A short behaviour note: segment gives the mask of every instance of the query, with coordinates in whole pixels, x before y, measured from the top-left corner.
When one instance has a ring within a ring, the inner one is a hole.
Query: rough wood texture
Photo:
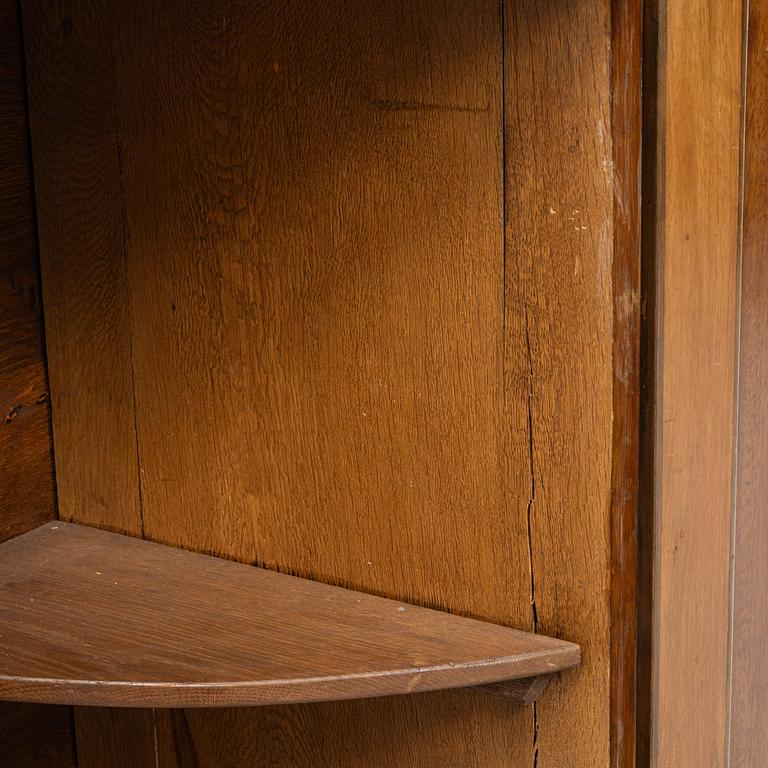
[[[732,650],[730,768],[750,768],[763,763],[768,752],[768,657],[765,652],[765,640],[768,635],[768,446],[768,402],[765,395],[768,378],[768,258],[768,32],[768,1],[752,0],[749,4],[744,163],[743,228],[738,416],[737,498],[734,555],[733,635]]]
[[[634,768],[636,755],[638,533],[640,366],[640,249],[642,98],[641,81],[642,21],[643,4],[641,0],[613,0],[612,5],[611,105],[614,164],[613,203],[614,234],[613,281],[614,336],[613,341],[613,436],[611,490],[611,625],[610,768]]]
[[[556,636],[567,626],[586,650],[578,685],[552,686],[532,714],[533,762],[540,767],[561,765],[565,754],[572,766],[603,766],[609,763],[609,633],[611,460],[612,440],[612,331],[613,175],[610,100],[610,8],[604,5],[526,1],[506,3],[506,174],[505,387],[504,416],[510,437],[504,444],[503,461],[512,495],[508,500],[509,515],[525,515],[529,545],[529,627]],[[573,738],[580,728],[588,728],[582,738]]]
[[[82,521],[125,532],[138,532],[141,527],[137,487],[137,470],[130,357],[131,340],[124,275],[123,207],[120,196],[119,156],[112,105],[115,95],[108,28],[86,3],[69,9],[52,2],[33,3],[34,17],[24,5],[26,51],[33,151],[36,155],[35,184],[38,209],[38,230],[43,288],[57,486],[62,517],[71,516],[76,508]]]
[[[742,27],[741,4],[718,0],[661,4],[659,68],[660,213],[657,246],[659,250],[659,404],[657,410],[655,565],[655,677],[652,766],[726,766],[730,568],[733,495],[734,397],[739,225],[739,190]]]
[[[579,664],[579,647],[571,643],[360,593],[82,526],[53,521],[0,546],[0,699],[20,701],[98,706],[191,707],[285,703],[364,698],[470,686],[555,673]]]
[[[28,530],[55,516],[48,395],[44,357],[29,145],[26,115],[25,90],[18,7],[14,0],[2,0],[0,7],[0,468],[0,541]]]
[[[610,101],[610,5],[475,2],[285,4],[132,3],[114,16],[106,0],[88,0],[62,18],[50,6],[28,3],[35,150],[45,181],[40,206],[46,300],[55,314],[49,328],[57,448],[69,457],[59,469],[62,515],[137,533],[143,530],[151,538],[492,621],[575,638],[585,646],[585,666],[550,686],[535,713],[489,697],[452,692],[385,700],[218,712],[156,713],[152,724],[161,765],[214,764],[437,766],[560,765],[564,753],[577,768],[604,764],[609,760],[610,550],[613,367],[613,178]],[[55,143],[47,135],[58,121],[65,125]]]

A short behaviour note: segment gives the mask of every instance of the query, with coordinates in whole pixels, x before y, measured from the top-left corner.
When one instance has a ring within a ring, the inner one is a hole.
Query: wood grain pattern
[[[739,214],[740,118],[742,27],[741,4],[720,0],[695,3],[665,3],[660,8],[660,214],[657,246],[660,254],[659,297],[659,377],[660,399],[657,411],[655,585],[655,678],[652,764],[660,766],[726,766],[729,582],[733,496],[734,398]]]
[[[23,3],[33,151],[40,160],[35,170],[40,256],[42,273],[56,471],[61,517],[68,518],[78,509],[80,520],[124,532],[139,533],[141,526],[137,487],[136,450],[131,379],[128,301],[123,277],[125,266],[118,146],[113,111],[114,87],[109,36],[105,21],[87,7],[63,7],[54,0],[38,3]]]
[[[657,346],[660,322],[657,310],[657,293],[662,255],[659,251],[658,223],[661,219],[660,203],[663,188],[660,182],[661,158],[659,137],[663,127],[660,123],[658,106],[661,95],[659,87],[659,0],[643,0],[643,35],[642,76],[643,98],[641,191],[642,201],[641,234],[641,264],[640,397],[638,497],[638,551],[636,707],[636,764],[642,768],[651,765],[654,683],[654,597],[656,478],[656,417],[660,393],[657,381]]]
[[[611,490],[611,559],[610,768],[634,768],[636,755],[638,531],[640,420],[640,302],[642,95],[641,83],[642,23],[643,3],[639,0],[616,0],[612,3],[611,80],[611,110],[614,164],[613,199],[614,246],[613,251],[613,424]]]
[[[57,520],[0,545],[0,699],[95,706],[194,707],[304,702],[362,698],[478,685],[555,673],[579,664],[579,647],[567,642],[305,580]]]
[[[0,468],[0,542],[55,517],[48,393],[45,367],[36,245],[28,129],[26,117],[25,89],[18,5],[10,0],[3,0],[0,15]]]
[[[62,468],[61,509],[67,518],[104,509],[99,525],[140,532],[138,478],[145,531],[150,538],[513,626],[534,628],[547,633],[578,637],[585,646],[585,667],[550,686],[535,713],[488,697],[450,692],[384,700],[217,712],[157,713],[153,722],[160,765],[210,764],[460,766],[559,765],[566,750],[575,767],[605,764],[609,755],[610,546],[613,366],[613,188],[609,3],[506,4],[504,25],[496,2],[330,3],[311,9],[300,3],[131,3],[115,18],[103,0],[89,0],[61,18],[51,7],[28,6],[41,135],[49,114],[60,114],[74,151],[36,139],[34,147],[52,186],[76,159],[102,155],[96,193],[62,178],[67,214],[60,222],[52,193],[39,204],[51,236],[50,262],[96,259],[85,290],[65,270],[45,272],[46,301],[84,319],[51,324],[60,389],[96,414],[72,426],[54,410],[57,434],[73,456],[99,450],[99,462],[130,456],[130,370],[134,369],[140,468],[111,470],[82,462]],[[102,268],[113,241],[84,226],[92,220],[125,244],[125,267]],[[76,90],[72,73],[86,64],[90,87]],[[116,409],[96,400],[115,385]],[[103,342],[92,333],[102,314],[108,321]],[[90,113],[99,128],[78,125],[77,115]],[[130,335],[123,321],[123,301],[130,309]]]
[[[577,685],[551,686],[532,714],[533,760],[538,767],[560,765],[565,754],[572,766],[604,766],[609,762],[610,544],[612,420],[612,345],[613,159],[609,92],[610,8],[587,3],[543,3],[532,1],[506,3],[507,93],[507,174],[505,388],[504,410],[512,437],[505,445],[504,462],[517,513],[525,515],[530,559],[528,623],[533,630],[557,636],[565,626],[586,650]],[[572,735],[586,727],[583,739]]]
[[[739,364],[737,484],[734,566],[730,763],[731,768],[750,768],[763,762],[768,751],[768,732],[766,716],[768,709],[768,663],[764,649],[768,628],[768,473],[768,410],[764,391],[768,380],[768,355],[765,342],[768,332],[768,128],[768,3],[763,0],[752,0],[749,4],[745,122],[742,261],[741,266],[741,310]]]

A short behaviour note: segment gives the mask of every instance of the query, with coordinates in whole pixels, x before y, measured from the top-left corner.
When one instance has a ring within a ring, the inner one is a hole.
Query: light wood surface
[[[580,649],[572,643],[460,617],[90,528],[56,521],[0,545],[0,699],[45,703],[155,707],[250,705],[363,698],[478,685],[559,672],[579,664]]]
[[[741,309],[739,361],[737,487],[734,556],[733,622],[731,704],[730,768],[752,768],[763,763],[768,752],[768,657],[765,652],[765,642],[768,635],[768,470],[768,402],[765,395],[768,378],[768,225],[768,1],[752,0],[749,4],[744,163],[743,232],[741,279]]]
[[[615,372],[613,365],[613,173],[609,3],[436,3],[331,3],[309,9],[306,4],[134,3],[117,14],[108,2],[88,0],[61,17],[42,4],[25,4],[34,146],[41,168],[40,218],[51,366],[63,516],[174,544],[501,623],[571,637],[585,647],[585,661],[568,686],[554,683],[534,712],[475,694],[445,693],[386,700],[223,712],[158,713],[152,722],[161,765],[186,765],[188,742],[199,762],[408,766],[558,764],[566,749],[575,767],[608,761],[611,662],[611,554],[611,473]],[[114,742],[78,739],[83,749],[119,749]],[[65,124],[56,143],[47,137],[57,123]]]
[[[657,435],[654,607],[655,615],[655,644],[652,766],[726,766],[730,571],[733,492],[735,345],[737,333],[742,6],[725,0],[660,3],[659,98],[659,148],[658,305],[659,317]]]

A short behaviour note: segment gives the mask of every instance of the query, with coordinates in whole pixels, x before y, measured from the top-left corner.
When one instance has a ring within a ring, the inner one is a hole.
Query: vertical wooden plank
[[[654,766],[726,766],[729,581],[731,550],[735,356],[737,318],[742,10],[740,2],[709,1],[665,3],[660,7],[660,215],[658,235],[659,262],[659,401],[657,421],[657,472],[655,677]]]
[[[641,0],[613,0],[611,8],[611,109],[614,164],[613,203],[614,242],[613,255],[613,407],[610,535],[611,562],[610,761],[611,768],[634,768],[636,755],[638,528],[640,418],[640,297],[642,101],[641,78],[643,7]]]
[[[637,633],[636,764],[642,767],[651,765],[653,718],[651,713],[655,710],[654,661],[654,568],[656,476],[656,415],[660,394],[657,384],[657,341],[659,322],[657,309],[658,265],[662,262],[658,246],[658,223],[661,219],[659,200],[663,199],[660,181],[661,161],[658,138],[662,131],[658,108],[661,95],[658,88],[659,44],[658,0],[643,0],[643,17],[642,96],[643,103],[642,134],[643,146],[641,176],[642,203],[641,240],[640,421],[639,491],[638,500],[638,592]]]
[[[93,3],[47,2],[23,2],[41,260],[50,382],[51,388],[59,511],[62,518],[137,534],[141,531],[131,377],[129,311],[126,287],[119,151],[114,114],[114,82],[108,11]]]
[[[0,542],[29,530],[56,516],[53,476],[48,389],[46,373],[37,254],[20,14],[17,0],[2,0],[0,7]],[[0,764],[28,768],[69,768],[75,764],[71,708],[0,702]]]
[[[506,3],[507,167],[505,409],[517,434],[508,457],[511,487],[526,488],[513,514],[526,522],[530,551],[530,609],[527,623],[532,630],[555,635],[565,631],[585,648],[582,668],[562,685],[553,684],[533,710],[532,737],[534,766],[603,766],[609,763],[610,579],[610,509],[611,499],[613,307],[612,303],[613,199],[614,183],[610,102],[611,5],[580,2],[566,4],[531,1]]]
[[[741,299],[736,520],[734,550],[734,566],[730,768],[748,768],[763,763],[768,752],[768,662],[764,649],[768,628],[768,432],[768,410],[765,394],[768,371],[766,340],[768,334],[768,132],[768,3],[763,0],[750,0],[749,7],[746,82]]]
[[[0,10],[0,467],[0,541],[17,535],[55,517],[48,393],[44,354],[40,293],[34,225],[34,213],[19,9],[15,0],[3,0]]]
[[[271,4],[218,7],[188,2],[157,11],[140,2],[132,9],[130,25],[115,26],[120,102],[146,531],[150,537],[495,620],[515,623],[527,601],[526,538],[507,523],[499,458],[500,346],[502,314],[500,17],[497,3],[420,2],[405,9],[390,3]],[[524,713],[453,693],[399,700],[253,712],[187,713],[186,722],[197,759],[297,764],[386,765],[503,764],[530,751]],[[233,723],[223,752],[215,723]],[[287,730],[292,738],[274,743],[270,734]],[[149,144],[174,150],[147,154]]]
[[[125,272],[124,214],[120,173],[120,150],[114,111],[114,69],[110,36],[111,4],[77,2],[23,2],[40,246],[51,393],[59,511],[62,518],[138,535],[142,532],[131,371],[129,302]],[[136,723],[125,714],[94,710],[76,713],[77,753],[80,765],[117,765],[136,754],[144,740],[131,726]]]

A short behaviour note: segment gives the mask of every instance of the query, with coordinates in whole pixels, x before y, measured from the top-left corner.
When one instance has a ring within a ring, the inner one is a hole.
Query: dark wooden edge
[[[636,669],[639,435],[640,386],[639,341],[640,330],[641,154],[642,100],[641,88],[642,0],[612,0],[611,110],[614,164],[613,350],[613,425],[610,526],[611,564],[610,608],[611,618],[610,656],[610,764],[612,768],[631,768],[635,765]]]
[[[162,707],[167,708],[204,708],[278,705],[341,701],[455,689],[481,690],[516,702],[531,703],[544,688],[540,681],[529,694],[534,697],[523,702],[524,694],[512,695],[518,679],[498,680],[510,670],[504,669],[509,660],[502,659],[484,666],[464,667],[468,679],[460,682],[453,664],[416,671],[401,670],[378,674],[250,683],[141,683],[120,681],[100,682],[79,680],[23,679],[0,675],[0,700],[29,703],[132,708]],[[547,656],[553,668],[552,673],[521,679],[535,681],[577,666],[581,660],[578,650],[555,652]],[[496,690],[487,690],[485,686],[502,686]],[[490,682],[477,684],[485,676]],[[504,686],[508,686],[509,694],[503,694]]]
[[[642,72],[642,143],[641,194],[642,200],[641,247],[640,390],[638,528],[637,680],[636,713],[636,766],[651,766],[651,729],[653,682],[654,541],[656,413],[656,394],[657,280],[658,266],[657,243],[660,185],[658,116],[659,112],[658,69],[659,46],[659,0],[643,0]]]
[[[520,704],[528,705],[537,701],[548,685],[551,675],[541,675],[533,677],[511,680],[474,687],[475,691],[511,701]]]

